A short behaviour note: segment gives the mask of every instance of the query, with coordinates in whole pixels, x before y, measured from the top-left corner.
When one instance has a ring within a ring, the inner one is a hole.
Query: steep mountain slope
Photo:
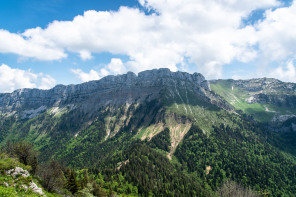
[[[91,168],[94,173],[101,172],[110,183],[117,177],[119,182],[127,181],[137,187],[142,195],[150,195],[150,191],[155,195],[182,195],[186,191],[188,195],[198,194],[202,196],[211,196],[216,189],[227,179],[231,179],[252,188],[261,193],[268,192],[274,196],[285,194],[289,195],[296,192],[295,168],[296,164],[295,157],[278,150],[263,128],[243,113],[238,113],[234,109],[240,109],[247,113],[260,117],[256,112],[250,113],[243,107],[250,105],[255,109],[266,105],[261,103],[260,95],[254,104],[249,104],[244,100],[249,97],[246,84],[239,86],[232,91],[232,81],[219,81],[211,82],[211,88],[203,76],[196,73],[172,72],[167,69],[160,69],[142,72],[137,75],[130,72],[124,75],[114,76],[108,76],[98,81],[92,81],[84,84],[64,86],[60,85],[50,90],[27,89],[19,90],[9,94],[0,94],[0,143],[4,144],[7,139],[16,140],[25,139],[33,143],[40,153],[39,160],[45,161],[52,157],[73,168]],[[285,112],[281,105],[275,102],[271,105],[286,114],[294,111]],[[283,84],[283,89],[280,85],[276,86],[284,91],[287,84]],[[294,102],[293,95],[289,95],[290,102]],[[178,177],[175,182],[172,182],[173,177]],[[278,187],[278,182],[286,187]],[[275,110],[270,106],[265,106],[271,110]],[[233,97],[238,102],[231,102]],[[188,182],[195,182],[187,187]],[[159,190],[152,189],[159,186]],[[123,178],[117,174],[122,173]],[[263,110],[257,112],[267,112]],[[131,171],[136,170],[136,174]],[[270,176],[266,176],[267,171]]]
[[[193,123],[197,122],[206,132],[210,131],[214,120],[221,122],[217,117],[217,111],[221,111],[221,108],[230,109],[228,105],[219,97],[214,95],[210,90],[207,82],[202,75],[196,73],[192,75],[180,72],[173,73],[166,69],[155,70],[142,72],[137,76],[133,73],[117,76],[109,76],[97,81],[90,82],[79,85],[59,86],[47,91],[34,89],[18,90],[10,94],[0,94],[1,123],[3,130],[1,134],[1,142],[5,139],[17,139],[24,138],[34,142],[40,151],[49,154],[42,154],[41,159],[47,159],[52,153],[58,157],[67,157],[66,152],[71,159],[73,154],[89,154],[85,150],[94,148],[92,142],[104,142],[113,137],[121,130],[127,130],[134,134],[133,138],[150,139],[165,128],[169,128],[172,141],[170,151],[171,155]],[[89,147],[87,147],[86,141],[90,141]]]

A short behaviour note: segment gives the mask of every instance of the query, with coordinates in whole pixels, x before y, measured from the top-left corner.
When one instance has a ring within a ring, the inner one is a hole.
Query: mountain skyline
[[[40,183],[45,191],[68,196],[67,190],[73,194],[80,192],[88,193],[92,196],[102,196],[95,193],[91,183],[95,180],[103,193],[130,196],[223,196],[221,189],[230,179],[234,185],[240,185],[240,191],[246,189],[254,196],[294,196],[296,179],[295,175],[296,165],[295,158],[296,104],[296,84],[266,78],[247,80],[216,80],[208,81],[199,73],[190,74],[185,72],[172,72],[166,68],[143,71],[137,75],[131,72],[121,75],[105,77],[99,80],[68,86],[59,85],[50,90],[28,89],[17,90],[12,93],[0,94],[0,138],[1,154],[0,160],[8,160],[5,154],[14,157],[18,147],[25,151],[24,146],[34,148],[38,157],[33,155],[27,160],[22,160],[36,169],[40,182],[35,179],[35,183]],[[51,190],[45,184],[43,174],[43,162],[56,162],[57,167],[60,163],[67,167],[60,174],[61,180],[67,180],[68,184],[59,184]],[[20,196],[31,191],[19,191],[11,182],[0,185],[0,194],[4,192],[10,196]],[[72,168],[81,186],[73,190],[69,186],[72,182],[67,173]],[[10,180],[14,178],[4,173],[0,173],[1,180]],[[89,175],[90,179],[80,175],[86,171]],[[22,166],[16,163],[7,169]]]
[[[188,0],[183,2],[176,0],[172,1],[168,4],[165,0],[159,1],[150,0],[108,1],[93,1],[89,0],[82,3],[78,1],[58,0],[49,2],[32,0],[25,1],[2,1],[0,11],[0,92],[9,92],[22,88],[37,88],[46,89],[51,88],[58,84],[76,84],[87,81],[99,79],[107,75],[123,74],[129,71],[136,73],[149,69],[166,67],[173,71],[197,72],[203,74],[208,79],[230,78],[239,79],[266,77],[272,77],[288,82],[296,82],[295,57],[296,26],[294,21],[296,8],[295,1],[284,1],[268,0],[259,2],[255,1],[209,1],[205,2]]]

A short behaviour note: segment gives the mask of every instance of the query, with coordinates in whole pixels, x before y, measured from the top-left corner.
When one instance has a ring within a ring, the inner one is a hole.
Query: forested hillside
[[[111,195],[133,196],[227,196],[226,188],[233,188],[233,196],[293,196],[296,192],[296,165],[293,126],[293,101],[285,103],[286,108],[275,102],[260,99],[257,93],[251,92],[256,99],[250,104],[246,100],[249,91],[257,91],[253,86],[261,86],[256,83],[250,86],[244,83],[236,90],[237,85],[232,89],[232,83],[237,84],[239,82],[211,82],[211,87],[202,75],[177,72],[171,72],[167,69],[159,69],[140,73],[106,77],[100,80],[77,85],[59,86],[47,91],[34,89],[19,90],[9,94],[0,94],[0,141],[2,152],[26,165],[31,165],[33,176],[38,179],[45,190],[62,195],[113,196]],[[18,157],[20,153],[11,151],[11,144],[15,146],[20,143],[30,144],[33,156],[29,163]],[[60,177],[59,187],[50,187],[44,182],[53,176]],[[285,116],[289,105],[291,114],[282,122],[271,121],[270,112],[276,118]],[[271,110],[282,109],[279,113],[254,110],[263,106]],[[268,81],[268,84],[277,84],[275,90],[282,89],[286,84]],[[1,190],[10,189],[1,184]],[[293,99],[293,89],[288,99]],[[286,127],[289,131],[278,129]],[[236,103],[231,99],[236,98]]]

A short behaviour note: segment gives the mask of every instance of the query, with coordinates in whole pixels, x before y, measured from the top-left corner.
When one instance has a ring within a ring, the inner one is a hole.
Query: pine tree
[[[76,178],[75,172],[73,171],[71,171],[70,175],[67,181],[67,189],[73,194],[75,194],[79,189],[79,184]]]

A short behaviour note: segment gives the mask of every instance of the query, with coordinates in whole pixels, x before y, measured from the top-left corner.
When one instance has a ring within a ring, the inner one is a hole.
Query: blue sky
[[[84,11],[91,10],[105,11],[114,10],[118,10],[120,6],[140,7],[140,6],[137,0],[114,0],[110,1],[104,0],[83,0],[85,1],[77,0],[52,0],[48,1],[44,0],[1,0],[0,13],[0,20],[1,28],[9,30],[12,32],[22,32],[29,28],[34,28],[37,26],[44,28],[51,22],[55,20],[73,20],[74,17],[78,15],[83,15]]]
[[[173,71],[200,72],[208,79],[225,78],[243,79],[258,77],[273,77],[285,81],[296,82],[296,71],[295,67],[296,47],[296,4],[291,0],[282,1],[272,0],[242,0],[233,1],[225,0],[221,1],[215,0],[206,1],[190,0],[115,0],[111,1],[99,0],[53,0],[49,1],[41,0],[0,0],[0,92],[9,92],[21,88],[41,88],[46,89],[58,84],[73,84],[99,79],[109,74],[116,75],[132,71],[136,73],[148,69],[166,67]]]

